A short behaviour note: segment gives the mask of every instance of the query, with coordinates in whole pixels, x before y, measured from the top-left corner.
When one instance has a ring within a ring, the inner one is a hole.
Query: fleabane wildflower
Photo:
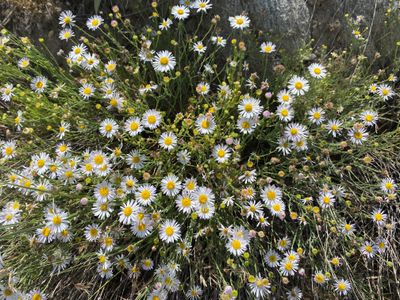
[[[11,159],[15,157],[16,153],[16,142],[14,141],[8,141],[1,145],[1,151],[2,157],[4,157],[6,159]]]
[[[324,66],[320,64],[316,63],[312,63],[308,68],[308,70],[311,76],[315,78],[320,79],[326,77],[327,73],[327,72]]]
[[[261,44],[260,48],[260,52],[263,53],[268,54],[272,53],[276,51],[276,45],[271,42],[265,42]]]
[[[206,12],[212,8],[212,3],[211,5],[210,0],[196,0],[193,5],[193,8],[196,9],[197,12]]]
[[[162,30],[167,30],[171,27],[172,23],[172,20],[168,18],[167,19],[163,19],[161,23],[159,25],[159,29]]]
[[[179,20],[184,20],[188,18],[190,14],[190,12],[188,8],[186,6],[182,5],[176,5],[178,6],[173,6],[171,10],[171,13],[174,17],[175,18]]]
[[[46,77],[42,76],[36,76],[38,77],[34,77],[31,82],[31,89],[38,94],[43,93],[46,88],[48,84],[48,80]]]
[[[247,118],[253,118],[259,116],[262,111],[263,107],[260,103],[261,101],[257,99],[250,97],[245,97],[240,103],[238,106],[238,109],[241,116]]]
[[[228,146],[219,144],[221,145],[216,145],[213,150],[213,152],[212,154],[215,159],[218,163],[224,163],[230,158],[231,154],[231,150]]]
[[[176,62],[175,58],[170,51],[160,51],[155,54],[153,59],[152,60],[152,64],[154,69],[159,72],[167,72],[172,70],[175,68]]]
[[[378,120],[378,116],[377,112],[369,110],[365,110],[367,111],[362,112],[360,116],[360,120],[362,121],[365,126],[372,126],[376,125]]]
[[[59,23],[63,28],[67,27],[71,27],[75,25],[75,15],[71,12],[73,11],[68,10],[61,12],[61,13],[59,17]]]
[[[93,15],[95,16],[92,16],[87,20],[86,25],[87,26],[89,30],[94,31],[96,30],[103,24],[104,20],[101,16],[97,15]]]
[[[349,281],[344,279],[337,279],[334,284],[334,290],[340,295],[347,295],[351,289],[351,285]]]
[[[85,83],[80,87],[79,91],[80,95],[86,100],[87,100],[94,95],[95,90],[96,90],[92,84],[88,83]]]
[[[234,29],[238,29],[242,30],[249,27],[250,25],[250,20],[247,16],[243,15],[236,15],[238,16],[233,16],[228,18],[231,27]]]
[[[193,50],[198,53],[201,54],[205,53],[207,49],[208,48],[204,45],[202,41],[200,41],[193,44]]]
[[[182,187],[181,182],[178,177],[172,174],[165,177],[161,180],[161,187],[163,194],[167,195],[168,196],[175,196],[180,192],[181,188]]]
[[[174,220],[165,220],[161,225],[159,231],[159,235],[161,240],[167,243],[173,243],[177,241],[181,238],[181,226]]]
[[[110,119],[105,119],[105,120],[101,122],[99,130],[101,134],[102,135],[108,138],[112,138],[114,136],[118,133],[119,126],[114,120]]]
[[[1,99],[6,102],[9,102],[11,100],[14,95],[14,86],[11,84],[7,83],[4,87],[0,89],[1,95]]]
[[[392,88],[388,85],[384,84],[380,85],[379,84],[377,92],[379,96],[380,96],[386,101],[393,97],[395,93],[394,92]]]
[[[288,87],[288,88],[291,94],[301,96],[308,92],[309,88],[309,84],[307,80],[303,77],[298,76],[294,76],[289,80]]]
[[[271,284],[268,278],[264,278],[259,275],[250,279],[248,284],[250,288],[251,293],[258,299],[263,299],[266,295],[271,293],[270,288]]]
[[[196,120],[195,125],[196,123],[196,127],[200,134],[208,134],[212,133],[215,129],[216,125],[214,119],[215,118],[211,115],[200,115]]]
[[[147,128],[149,129],[153,129],[157,128],[160,124],[162,120],[162,116],[161,116],[160,112],[157,111],[153,109],[147,111],[143,114],[142,121],[142,125]]]
[[[122,224],[127,225],[129,225],[133,223],[136,215],[139,210],[139,208],[137,204],[136,204],[132,201],[128,201],[122,205],[119,214],[119,220]]]

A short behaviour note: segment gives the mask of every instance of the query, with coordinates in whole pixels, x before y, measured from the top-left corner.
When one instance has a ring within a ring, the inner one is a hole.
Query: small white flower
[[[94,15],[87,20],[86,24],[89,30],[95,31],[97,29],[103,24],[104,20],[101,16],[97,15]]]

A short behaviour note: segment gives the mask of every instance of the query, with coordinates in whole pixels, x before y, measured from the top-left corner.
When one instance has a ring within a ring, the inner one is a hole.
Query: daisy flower
[[[64,212],[57,209],[53,209],[53,212],[49,212],[46,216],[46,221],[47,221],[46,225],[50,227],[52,232],[57,234],[68,228],[69,223],[68,219],[68,215]]]
[[[196,42],[193,46],[193,50],[198,53],[201,54],[205,53],[205,52],[207,48],[206,45],[205,47],[202,41],[198,41],[200,42]]]
[[[313,276],[313,281],[318,284],[321,285],[323,285],[327,280],[326,276],[325,275],[322,271],[317,271]]]
[[[107,62],[104,66],[106,72],[110,74],[114,72],[116,70],[117,66],[116,62],[113,60],[111,60]]]
[[[226,39],[225,39],[221,36],[213,36],[212,38],[211,36],[211,41],[218,46],[223,47],[227,46],[226,45]]]
[[[184,182],[184,191],[188,192],[189,193],[194,193],[197,189],[197,180],[195,178],[191,177],[192,178],[187,178]]]
[[[395,94],[392,88],[389,86],[385,84],[383,84],[379,86],[377,91],[378,95],[382,97],[385,101],[388,100],[393,97],[394,93]]]
[[[263,53],[269,54],[276,51],[276,45],[271,42],[265,42],[261,44],[261,47],[260,52]]]
[[[280,103],[283,104],[291,104],[293,102],[294,98],[285,88],[284,90],[282,90],[277,94],[277,98]]]
[[[94,197],[99,201],[112,201],[115,197],[115,190],[109,182],[104,181],[101,183],[97,184],[94,190]]]
[[[283,276],[292,276],[297,272],[298,268],[298,262],[289,260],[285,259],[287,260],[283,260],[280,262],[279,271]]]
[[[181,182],[177,176],[171,174],[165,177],[161,180],[161,188],[163,193],[168,196],[175,196],[180,192],[181,188]]]
[[[4,208],[1,212],[0,210],[0,224],[5,225],[12,225],[18,223],[20,219],[20,211],[13,210],[8,208]]]
[[[198,130],[200,134],[210,134],[214,131],[216,126],[213,116],[209,115],[211,116],[200,115],[196,120],[195,124],[196,126],[197,131]]]
[[[186,6],[180,5],[176,5],[178,6],[173,6],[171,10],[171,14],[177,19],[179,20],[183,20],[189,17],[190,12],[188,8]]]
[[[74,36],[75,36],[75,35],[72,29],[68,28],[64,28],[66,29],[61,30],[59,34],[59,39],[62,40],[68,41],[68,40]]]
[[[153,186],[149,184],[145,184],[138,187],[135,193],[135,198],[141,205],[146,206],[150,205],[155,199],[156,195],[156,188]]]
[[[168,17],[167,19],[163,19],[159,26],[159,29],[162,30],[168,30],[172,24],[172,22]]]
[[[161,240],[166,242],[167,243],[171,243],[175,242],[181,238],[181,226],[174,220],[166,220],[161,224],[159,234]]]
[[[144,114],[142,118],[142,125],[147,128],[149,129],[153,129],[157,128],[160,124],[162,120],[161,114],[157,111],[152,109],[151,110],[147,110]]]
[[[365,256],[369,259],[373,258],[378,251],[376,245],[374,245],[370,242],[364,242],[360,249],[361,254]]]
[[[239,110],[241,116],[247,118],[252,118],[257,117],[261,113],[263,108],[260,104],[260,100],[253,98],[249,97],[245,97],[238,106],[238,110]]]
[[[151,234],[153,229],[153,222],[150,217],[145,216],[144,218],[140,220],[136,220],[132,226],[131,225],[131,230],[134,235],[140,238],[144,238]]]
[[[288,105],[286,104],[282,104],[278,106],[277,109],[276,113],[281,121],[287,122],[292,120],[294,116],[294,112],[292,108]]]
[[[249,134],[253,132],[256,127],[256,124],[254,120],[255,119],[242,117],[238,119],[236,126],[239,131],[244,134]]]
[[[119,127],[117,123],[114,120],[110,119],[105,119],[105,120],[101,122],[99,132],[104,136],[108,138],[110,138],[116,135],[118,131]]]
[[[180,151],[177,154],[177,161],[184,165],[190,164],[189,163],[191,159],[191,156],[189,151],[185,149]]]
[[[144,164],[145,163],[147,159],[145,155],[141,154],[140,154],[139,150],[133,150],[127,155],[126,160],[129,165],[134,169],[140,170],[139,169],[143,168]]]
[[[376,125],[376,124],[378,120],[378,116],[377,112],[368,110],[363,112],[362,112],[360,116],[361,121],[362,121],[365,126],[372,126]]]
[[[86,25],[87,26],[89,30],[95,31],[97,29],[103,24],[104,20],[101,16],[97,15],[94,15],[87,20]]]
[[[339,135],[340,135],[341,131],[342,131],[342,127],[343,123],[338,120],[329,120],[325,127],[332,136],[335,137]]]
[[[209,84],[204,82],[200,82],[196,87],[196,92],[201,95],[206,95],[208,94],[210,90],[210,86]]]
[[[131,193],[135,191],[137,184],[137,179],[132,176],[125,176],[122,178],[121,185],[122,188],[125,192],[130,193]]]
[[[187,192],[184,192],[180,195],[179,195],[175,202],[177,207],[179,211],[184,213],[187,214],[191,213],[191,212],[194,208],[194,202],[191,194]]]
[[[289,80],[288,86],[290,93],[294,95],[303,95],[309,90],[309,86],[308,82],[304,77],[294,76]]]
[[[260,275],[255,277],[248,283],[251,292],[257,299],[262,298],[264,298],[266,295],[270,293],[270,285],[271,287],[270,281],[266,278],[262,278]]]
[[[206,187],[200,187],[194,192],[193,197],[194,201],[195,199],[196,204],[200,206],[207,205],[212,205],[214,204],[215,196],[211,189]]]
[[[75,22],[75,17],[71,11],[69,10],[61,12],[61,13],[59,17],[59,24],[63,27],[72,26],[70,27],[74,26]]]
[[[357,145],[361,145],[364,141],[366,141],[368,137],[368,133],[364,127],[358,128],[353,127],[353,128],[349,130],[348,135],[350,137],[350,141],[355,144]]]
[[[71,52],[74,57],[77,57],[85,55],[87,52],[87,47],[84,43],[73,46]]]
[[[310,75],[315,78],[320,79],[325,77],[327,73],[325,68],[323,65],[316,63],[312,63],[308,68]]]
[[[351,289],[351,285],[349,281],[344,279],[337,279],[334,284],[334,290],[341,295],[347,295],[348,293]]]
[[[385,213],[380,209],[376,209],[372,212],[371,216],[372,220],[379,226],[381,226],[385,225],[387,218],[387,214]]]
[[[174,149],[177,144],[177,138],[175,134],[171,132],[164,132],[160,137],[158,141],[160,147],[169,151],[173,149]]]
[[[392,178],[387,178],[383,179],[380,185],[381,190],[386,193],[394,192],[396,190],[397,186],[395,182]]]
[[[161,52],[157,52],[152,60],[152,64],[154,69],[159,72],[167,72],[174,69],[176,62],[175,58],[170,51],[159,51]]]
[[[30,64],[30,62],[29,58],[25,57],[21,58],[18,62],[18,64],[17,62],[19,68],[23,69],[27,68]]]
[[[84,83],[82,86],[81,88],[80,86],[79,92],[84,99],[87,100],[91,97],[92,97],[95,91],[95,89],[93,85],[88,83]]]
[[[192,287],[186,292],[186,297],[191,300],[201,299],[201,297],[203,293],[202,289],[197,285],[196,285]]]
[[[322,208],[328,208],[333,206],[335,202],[335,198],[333,194],[330,192],[322,192],[319,197],[318,199],[319,203]]]
[[[281,259],[280,255],[275,251],[274,250],[270,250],[266,253],[265,260],[266,262],[269,267],[274,268],[278,266]]]
[[[37,155],[33,155],[31,161],[32,159],[32,169],[36,171],[38,174],[39,175],[43,174],[47,171],[49,163],[50,163],[50,159],[49,155],[43,152]]]
[[[101,232],[102,234],[100,227],[96,224],[93,224],[86,226],[84,232],[85,238],[90,242],[94,242],[98,240],[101,236]]]
[[[40,289],[36,289],[31,291],[26,295],[26,299],[33,300],[47,300],[47,299],[46,295],[39,290]]]
[[[282,198],[282,192],[280,188],[274,185],[268,185],[261,190],[261,197],[264,202],[267,206],[270,206],[273,202],[278,201],[280,201]]]
[[[303,296],[302,292],[298,287],[294,287],[286,293],[287,297],[287,300],[299,300],[303,298]]]
[[[277,249],[280,251],[284,251],[290,247],[291,245],[291,241],[288,237],[284,237],[284,238],[279,239],[277,243],[278,245],[277,244]]]
[[[1,99],[6,102],[10,101],[11,99],[14,95],[13,90],[14,92],[14,88],[13,85],[8,83],[8,84],[5,85],[5,87],[1,88]]]
[[[257,217],[263,214],[262,208],[262,204],[259,202],[254,201],[250,201],[247,205],[244,206],[244,208],[247,212],[246,216],[251,218],[254,219],[259,218]]]
[[[322,108],[316,107],[312,109],[308,112],[308,119],[313,123],[317,125],[320,125],[325,119],[325,113]]]
[[[343,234],[348,236],[349,235],[353,234],[355,230],[355,226],[354,224],[346,223],[341,226],[341,231]]]
[[[126,121],[124,127],[125,131],[132,137],[137,135],[143,131],[143,126],[142,126],[140,118],[136,117],[132,117],[127,120]]]
[[[247,249],[248,244],[248,240],[244,238],[236,237],[234,237],[230,239],[226,245],[227,248],[230,253],[236,256],[239,256],[243,254]]]
[[[284,214],[285,213],[285,209],[286,207],[283,201],[279,200],[276,200],[271,203],[270,202],[269,208],[273,216],[280,216]]]
[[[212,3],[211,5],[210,0],[198,0],[193,4],[193,8],[198,10],[196,11],[199,12],[208,12],[206,11],[212,8]]]
[[[98,59],[96,54],[84,54],[83,56],[83,60],[82,65],[85,70],[90,70],[97,69],[100,63],[100,60]]]
[[[120,222],[125,225],[129,225],[133,223],[135,216],[139,210],[139,207],[132,201],[128,201],[121,206],[121,209],[119,213],[119,222]]]
[[[242,30],[249,27],[250,25],[250,20],[247,16],[243,15],[236,15],[238,16],[229,17],[230,26],[235,29],[238,29]]]
[[[59,134],[58,132],[57,136],[59,139],[63,139],[65,134],[65,133],[69,132],[70,126],[70,124],[66,122],[62,121],[59,127]]]
[[[231,151],[229,147],[228,149],[228,146],[219,144],[221,145],[216,145],[213,150],[213,152],[212,154],[218,163],[223,163],[227,161],[231,155]]]
[[[52,242],[55,238],[56,237],[50,226],[46,225],[36,230],[36,234],[38,237],[38,241],[41,243],[48,243]]]
[[[5,159],[10,159],[14,157],[15,157],[16,153],[16,142],[14,141],[7,141],[9,142],[5,142],[1,147],[1,151],[2,155]]]
[[[94,204],[92,210],[94,215],[102,220],[109,217],[113,211],[113,204],[110,202],[109,201],[97,200]]]
[[[298,123],[291,123],[287,125],[284,131],[285,137],[290,141],[297,141],[306,138],[308,135],[308,131],[306,127]]]
[[[45,88],[47,87],[47,83],[48,81],[46,77],[40,76],[36,76],[38,77],[34,77],[31,82],[31,89],[37,93],[41,93],[44,92]]]

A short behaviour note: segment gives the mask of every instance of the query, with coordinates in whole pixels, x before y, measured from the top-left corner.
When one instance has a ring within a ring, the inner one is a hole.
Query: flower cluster
[[[88,19],[85,28],[80,28],[76,16],[69,10],[59,16],[60,37],[67,44],[59,53],[60,65],[56,65],[25,38],[18,38],[3,30],[1,38],[1,103],[8,109],[4,116],[7,136],[0,144],[1,168],[0,186],[2,190],[0,220],[2,244],[0,266],[11,275],[2,283],[1,292],[5,299],[44,299],[51,293],[43,279],[62,280],[63,276],[78,276],[81,283],[105,282],[117,285],[127,281],[136,299],[166,299],[173,296],[200,299],[205,296],[233,299],[278,297],[292,300],[318,293],[329,298],[363,293],[353,287],[365,278],[352,272],[363,268],[375,261],[391,270],[388,249],[397,246],[394,237],[395,203],[398,191],[396,179],[384,165],[374,164],[380,151],[392,151],[389,144],[378,145],[378,126],[386,112],[381,108],[395,100],[396,94],[389,80],[379,80],[377,75],[357,86],[357,94],[341,94],[334,63],[330,60],[308,63],[299,71],[284,70],[283,64],[274,66],[272,73],[261,80],[257,72],[252,73],[245,42],[237,40],[252,34],[250,18],[244,14],[228,17],[232,32],[229,37],[222,36],[218,27],[219,17],[213,17],[208,32],[183,38],[186,19],[206,16],[213,5],[209,0],[195,0],[171,7],[165,19],[159,15],[157,3],[152,3],[153,26],[135,30],[114,6],[110,18],[96,14]],[[269,70],[268,64],[278,48],[268,37],[256,45],[262,71]],[[80,278],[75,271],[80,269],[85,275]],[[50,288],[59,285],[51,281]],[[363,97],[361,101],[348,98]]]

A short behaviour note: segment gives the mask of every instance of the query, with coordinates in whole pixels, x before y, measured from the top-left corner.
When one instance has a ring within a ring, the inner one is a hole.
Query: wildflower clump
[[[2,295],[6,299],[97,298],[176,299],[257,299],[270,297],[300,299],[317,294],[324,298],[381,295],[394,291],[396,268],[393,264],[398,243],[394,237],[398,187],[397,162],[388,163],[398,153],[399,137],[393,128],[384,128],[392,110],[398,110],[395,75],[369,74],[358,64],[350,71],[346,60],[353,58],[345,53],[320,53],[323,59],[291,61],[266,34],[257,36],[246,13],[229,17],[230,32],[224,36],[219,25],[220,17],[209,15],[213,5],[209,0],[198,0],[171,7],[163,17],[156,2],[152,2],[150,24],[136,29],[114,6],[110,15],[94,15],[81,25],[71,10],[60,13],[60,39],[66,42],[56,58],[46,53],[45,43],[37,47],[26,37],[19,38],[3,30],[0,39],[0,76],[3,138],[0,144],[0,205],[0,278]],[[208,23],[205,31],[186,28],[188,18]],[[247,46],[257,50],[255,55],[248,54]]]

